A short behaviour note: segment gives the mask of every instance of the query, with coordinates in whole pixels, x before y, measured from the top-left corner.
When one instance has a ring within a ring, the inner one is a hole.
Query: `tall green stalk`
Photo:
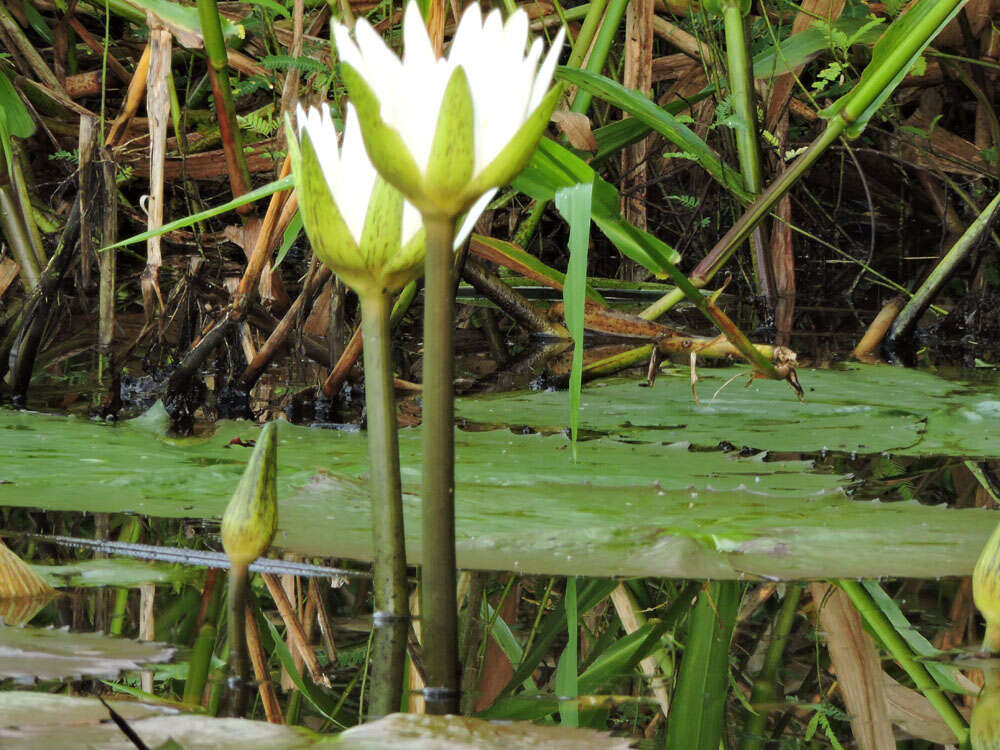
[[[584,69],[597,73],[603,69],[616,36],[628,4],[628,0],[610,0],[604,19],[597,34],[593,49]],[[575,113],[585,113],[589,110],[593,95],[583,89],[578,89],[569,110]]]
[[[456,713],[459,707],[458,628],[454,510],[453,341],[454,311],[454,282],[452,256],[454,225],[452,218],[424,216],[426,238],[423,385],[423,428],[424,432],[422,530],[423,563],[421,581],[421,602],[423,645],[427,683],[425,694],[427,712],[433,714]]]
[[[223,36],[216,0],[197,0],[205,50],[209,60],[209,76],[217,113],[231,187],[234,197],[239,197],[250,190],[251,180],[243,149],[228,73],[228,55]],[[240,212],[250,211],[249,206]]]
[[[727,71],[730,97],[734,111],[743,125],[735,129],[735,136],[739,162],[746,189],[755,195],[759,194],[763,187],[763,177],[757,131],[757,115],[753,85],[753,72],[745,32],[745,14],[750,8],[737,0],[722,0],[720,4],[726,39]],[[775,303],[773,271],[767,249],[764,245],[762,232],[754,232],[751,242],[755,274],[759,293],[766,298],[771,306]]]
[[[408,628],[408,597],[397,427],[391,354],[390,311],[393,296],[376,292],[361,295],[363,344],[374,546],[374,600],[375,616],[372,655],[373,678],[368,711],[370,717],[380,717],[399,710],[402,698]]]

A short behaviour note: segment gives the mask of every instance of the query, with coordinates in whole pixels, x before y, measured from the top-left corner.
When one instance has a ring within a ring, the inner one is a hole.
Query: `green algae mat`
[[[568,398],[564,392],[529,392],[463,399],[456,406],[465,428],[456,432],[458,554],[461,567],[559,575],[739,578],[927,577],[968,574],[998,517],[989,510],[957,510],[911,502],[853,501],[853,478],[815,471],[811,462],[787,454],[823,450],[985,458],[1000,454],[1000,395],[994,381],[958,382],[907,369],[856,366],[832,371],[801,371],[807,401],[798,403],[784,383],[738,379],[712,399],[715,390],[740,369],[702,370],[697,406],[685,378],[661,378],[653,389],[622,380],[592,384],[584,389],[580,423],[597,438],[580,442],[576,463],[561,429],[568,421]],[[73,418],[0,411],[0,504],[69,511],[132,512],[164,517],[219,518],[251,450],[230,442],[253,440],[258,429],[248,423],[219,422],[210,436],[185,439],[166,438],[153,415],[115,426]],[[279,529],[274,546],[299,554],[367,560],[371,557],[366,471],[367,447],[364,433],[328,431],[282,424],[279,434]],[[409,560],[419,562],[420,428],[400,431]],[[722,443],[761,451],[742,456],[711,449]],[[781,453],[782,460],[768,460],[763,451]]]

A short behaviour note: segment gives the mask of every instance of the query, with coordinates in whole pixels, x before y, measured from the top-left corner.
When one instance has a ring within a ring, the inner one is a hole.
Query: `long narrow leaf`
[[[102,251],[134,244],[165,233],[190,226],[198,222],[235,209],[239,207],[276,193],[293,187],[293,179],[290,175],[282,179],[267,184],[219,206],[182,218],[161,226],[157,229],[144,232],[111,245],[103,247]]]
[[[570,256],[563,293],[566,324],[574,343],[569,389],[570,397],[570,425],[573,460],[577,458],[577,440],[579,424],[579,408],[582,386],[584,319],[587,267],[593,183],[582,182],[558,191],[555,198],[556,207],[570,225],[569,249]]]
[[[571,699],[560,702],[560,715],[562,725],[575,728],[579,726],[579,709],[575,699],[579,696],[577,666],[578,644],[577,581],[575,577],[569,577],[566,582],[565,600],[567,616],[567,643],[560,657],[557,667],[555,686],[558,697]]]
[[[718,750],[723,727],[726,698],[729,685],[729,648],[738,608],[739,583],[733,582],[714,582],[705,585],[700,593],[689,624],[687,641],[669,719],[665,747],[669,750]]]
[[[637,92],[631,91],[620,84],[603,76],[582,70],[560,67],[557,71],[558,77],[587,91],[628,113],[668,139],[687,153],[691,154],[708,173],[742,201],[749,203],[754,197],[742,186],[742,178],[739,173],[725,165],[711,148],[689,128],[665,109],[657,105]]]

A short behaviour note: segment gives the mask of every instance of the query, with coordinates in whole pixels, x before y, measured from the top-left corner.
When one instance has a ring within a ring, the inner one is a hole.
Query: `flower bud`
[[[224,513],[221,525],[221,535],[224,549],[234,568],[248,566],[268,549],[276,530],[277,518],[276,476],[277,472],[277,422],[271,422],[264,426],[237,488]]]

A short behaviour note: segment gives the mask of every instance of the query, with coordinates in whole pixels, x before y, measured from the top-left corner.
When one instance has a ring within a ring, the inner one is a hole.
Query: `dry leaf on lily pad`
[[[351,750],[376,750],[405,747],[409,750],[504,750],[514,747],[531,747],[537,750],[625,750],[632,745],[628,739],[614,737],[602,732],[558,726],[537,726],[529,722],[520,722],[497,724],[482,720],[453,716],[438,716],[407,714],[394,714],[378,721],[353,728],[341,734],[338,744]]]
[[[0,677],[28,684],[41,680],[79,679],[85,676],[113,679],[123,671],[140,669],[142,664],[167,662],[173,656],[175,649],[153,642],[143,642],[110,637],[95,633],[72,633],[64,629],[49,629],[2,627],[0,631]]]

